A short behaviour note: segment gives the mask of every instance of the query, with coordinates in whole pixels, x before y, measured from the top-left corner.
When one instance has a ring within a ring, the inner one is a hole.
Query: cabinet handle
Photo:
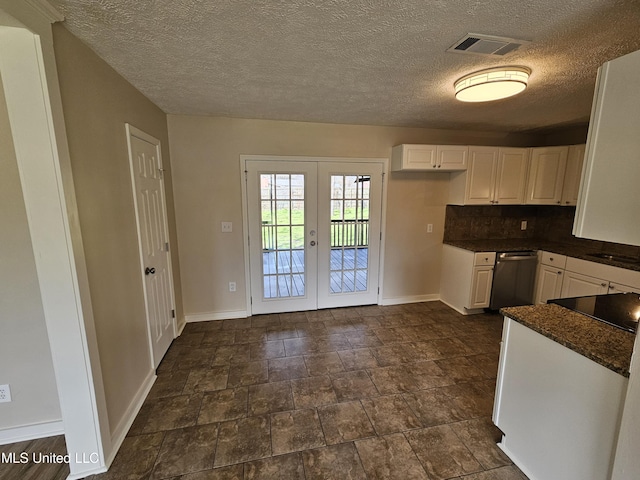
[[[560,204],[561,204],[561,201],[558,201],[555,203]]]
[[[437,168],[441,168],[441,165],[438,165]]]
[[[606,287],[608,285],[605,283],[601,283],[602,288],[603,287]]]
[[[550,257],[549,260],[552,261],[555,259],[552,257]]]
[[[558,271],[557,274],[560,275],[562,274],[562,271]]]
[[[566,203],[567,205],[571,203],[570,201],[565,201],[565,205]]]

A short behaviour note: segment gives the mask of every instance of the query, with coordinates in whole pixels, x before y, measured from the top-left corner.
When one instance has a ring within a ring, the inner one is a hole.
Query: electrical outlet
[[[12,401],[11,397],[10,388],[8,384],[6,385],[0,385],[0,403],[6,402],[10,402]]]
[[[427,224],[427,233],[432,233],[433,231],[433,224]]]
[[[229,282],[229,292],[236,292],[236,282]]]
[[[232,231],[232,222],[222,222],[221,225],[221,231],[224,233],[231,233]]]
[[[521,230],[526,230],[527,228],[527,222],[528,221],[524,220],[522,221],[521,222]]]

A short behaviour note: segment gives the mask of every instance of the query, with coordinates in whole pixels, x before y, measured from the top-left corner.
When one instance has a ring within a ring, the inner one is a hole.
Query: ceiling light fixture
[[[483,70],[464,76],[455,82],[454,86],[456,99],[465,102],[480,102],[491,101],[506,98],[520,93],[526,89],[529,76],[531,72],[527,67],[516,67],[510,66],[508,67],[500,67]]]

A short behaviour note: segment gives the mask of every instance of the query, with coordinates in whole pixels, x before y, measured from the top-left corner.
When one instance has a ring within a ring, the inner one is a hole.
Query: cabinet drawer
[[[493,266],[495,263],[496,252],[479,252],[475,253],[474,266]]]
[[[563,255],[542,251],[541,262],[544,265],[553,266],[561,269],[565,269],[566,265],[567,257]]]
[[[630,286],[617,283],[609,282],[608,292],[609,294],[626,293],[640,293],[640,288],[638,287]]]

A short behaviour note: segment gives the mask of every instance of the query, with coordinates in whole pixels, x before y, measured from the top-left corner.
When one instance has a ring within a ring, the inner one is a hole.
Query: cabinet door
[[[523,204],[525,196],[529,156],[529,149],[523,148],[499,148],[494,197],[494,203],[499,204]]]
[[[640,223],[638,219],[638,206],[640,202],[640,189],[637,182],[640,177],[640,163],[637,156],[640,151],[640,96],[638,92],[638,79],[640,75],[640,50],[603,64],[599,73],[589,129],[585,159],[584,178],[577,209],[573,233],[580,237],[632,245],[640,245]]]
[[[481,308],[485,308],[489,306],[490,302],[493,273],[493,267],[487,266],[482,266],[480,267],[474,267],[470,300],[469,309]]]
[[[568,147],[562,146],[560,147],[550,147],[532,148],[526,199],[525,203],[530,204],[536,204],[549,205],[560,204],[562,195],[562,190],[567,161]]]
[[[605,280],[580,274],[573,272],[565,271],[562,287],[561,298],[573,297],[577,297],[604,294],[608,293],[609,282]]]
[[[536,304],[544,304],[550,299],[561,298],[562,284],[564,274],[564,270],[553,267],[554,266],[541,265],[538,274],[536,289]]]
[[[483,204],[487,205],[492,204],[494,192],[498,154],[498,149],[493,147],[469,147],[469,163],[467,171],[465,198],[465,204]]]
[[[449,171],[466,170],[467,166],[468,146],[463,146],[450,145],[446,146],[437,146],[437,155],[436,166],[439,171]]]
[[[404,144],[393,147],[392,154],[392,171],[432,171],[436,166],[437,161],[436,152],[437,147],[434,145],[421,145]]]
[[[567,165],[564,178],[563,187],[563,191],[561,201],[562,205],[576,205],[578,196],[585,151],[585,145],[570,145],[568,151]]]

